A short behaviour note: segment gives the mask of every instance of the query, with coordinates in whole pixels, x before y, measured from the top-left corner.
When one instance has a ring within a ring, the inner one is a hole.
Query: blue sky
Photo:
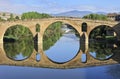
[[[22,14],[20,13],[31,11],[35,11],[43,13],[50,13],[55,14],[53,13],[58,13],[74,10],[84,11],[85,10],[95,12],[120,12],[120,0],[0,0],[0,12],[8,12],[17,13]]]

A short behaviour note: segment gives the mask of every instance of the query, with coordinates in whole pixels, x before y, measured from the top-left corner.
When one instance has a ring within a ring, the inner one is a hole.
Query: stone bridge
[[[4,22],[0,22],[0,43],[3,43],[3,38],[5,33],[7,29],[15,25],[22,25],[28,28],[29,28],[33,35],[34,36],[35,36],[37,32],[36,31],[36,24],[39,24],[40,26],[40,30],[39,35],[40,35],[39,39],[39,43],[43,43],[42,42],[43,35],[45,31],[51,24],[59,21],[64,23],[67,24],[71,25],[71,26],[77,30],[80,36],[84,35],[82,34],[85,33],[86,41],[84,42],[88,43],[88,40],[90,32],[95,28],[100,26],[105,25],[113,28],[117,35],[118,39],[120,39],[120,32],[119,34],[120,30],[120,24],[118,22],[112,21],[104,21],[88,20],[84,19],[70,18],[49,18],[47,19],[32,20],[20,21],[16,21],[8,22],[10,21]],[[82,31],[82,27],[83,29],[82,24],[85,23],[87,24],[86,31],[87,32]]]
[[[85,52],[87,55],[87,61],[88,59],[87,63],[81,63],[80,58],[81,60],[81,54],[83,53],[82,50],[79,51],[77,56],[72,59],[71,61],[64,63],[61,64],[50,61],[48,57],[45,54],[42,47],[43,37],[45,31],[49,26],[50,25],[55,22],[57,22],[59,21],[70,25],[77,30],[81,38],[84,33],[85,37],[85,44],[88,44],[89,42],[89,35],[92,30],[97,27],[104,25],[108,26],[113,28],[117,35],[118,40],[120,40],[120,24],[118,22],[108,21],[99,21],[89,20],[73,18],[49,18],[47,19],[32,20],[20,21],[4,22],[0,22],[0,45],[1,43],[0,48],[0,64],[9,65],[13,65],[26,66],[43,67],[60,68],[65,68],[82,67],[91,66],[100,65],[118,63],[118,61],[113,60],[115,59],[111,59],[104,61],[100,61],[93,58],[89,55],[88,50],[88,45],[85,46]],[[38,24],[40,25],[40,32],[38,34],[38,51],[34,51],[31,56],[27,59],[22,61],[14,61],[8,58],[7,57],[3,48],[3,38],[6,31],[6,30],[12,26],[17,25],[22,25],[30,29],[30,30],[34,36],[37,34],[35,25]],[[41,59],[38,63],[36,60],[36,52],[39,52],[41,56]],[[82,29],[84,27],[82,27],[85,22],[87,26],[86,29],[85,33]],[[119,60],[119,58],[117,57],[118,59],[116,60]],[[120,55],[119,56],[120,58]]]

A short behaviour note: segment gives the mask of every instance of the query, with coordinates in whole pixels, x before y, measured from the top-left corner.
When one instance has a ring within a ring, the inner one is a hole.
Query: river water
[[[38,68],[24,67],[8,66],[0,66],[0,79],[120,79],[120,65],[118,64],[116,65],[110,65],[104,66],[90,67],[84,68],[68,69],[56,69],[42,68]]]
[[[99,66],[93,67],[80,68],[68,69],[57,69],[43,68],[25,67],[10,66],[2,65],[0,67],[0,79],[120,79],[120,65],[118,64],[116,64],[114,65]],[[79,40],[80,40],[75,34],[69,33],[71,34],[67,33],[69,34],[64,34],[56,43],[47,50],[45,50],[45,54],[53,61],[55,62],[59,62],[61,63],[69,61],[74,58],[77,54],[80,48]],[[26,43],[24,42],[20,42],[21,44],[19,45],[15,44],[17,43],[10,45],[12,44],[6,44],[5,43],[4,48],[9,55],[6,55],[10,58],[14,60],[21,60],[25,59],[30,56],[33,50],[33,46],[27,45],[31,42]],[[100,44],[102,43],[93,43],[93,44],[89,46],[91,47],[90,52],[91,56],[92,56],[97,59],[104,60],[108,59],[112,56],[114,51],[113,50],[113,44],[109,44],[109,46],[108,47],[108,43]],[[9,54],[9,52],[14,52],[15,51],[18,53],[14,54]],[[12,49],[17,45],[17,47],[15,48],[19,48],[19,49]],[[12,47],[8,49],[8,46]],[[26,48],[22,48],[23,47],[24,47],[27,46]],[[102,51],[98,53],[97,53],[98,51]],[[22,50],[19,50],[21,47]],[[27,48],[28,50],[28,51],[26,50]],[[106,51],[103,50],[108,50]],[[100,53],[103,52],[105,53]]]

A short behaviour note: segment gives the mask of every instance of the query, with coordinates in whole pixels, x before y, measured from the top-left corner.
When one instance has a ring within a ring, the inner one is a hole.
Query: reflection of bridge
[[[103,65],[112,64],[116,64],[120,62],[120,53],[118,52],[117,51],[113,58],[108,60],[102,61],[94,59],[91,55],[90,57],[90,53],[89,55],[88,51],[87,47],[85,51],[84,49],[85,52],[84,53],[88,54],[87,55],[87,61],[86,63],[82,63],[80,59],[81,59],[82,52],[83,50],[80,50],[76,57],[74,57],[71,61],[61,64],[55,63],[49,60],[49,59],[45,54],[45,52],[44,54],[42,49],[40,49],[38,50],[41,56],[41,59],[38,63],[36,60],[36,53],[35,49],[34,51],[30,57],[28,59],[20,61],[16,61],[9,59],[6,55],[2,45],[0,45],[1,46],[0,49],[0,64],[2,65],[6,65],[19,66],[23,66],[36,67],[40,67],[55,68],[70,68],[83,67],[96,66]],[[41,46],[40,44],[39,46]]]
[[[28,59],[21,61],[15,61],[11,60],[8,58],[7,57],[4,50],[3,49],[3,45],[0,45],[1,46],[0,49],[0,64],[15,65],[29,66],[42,67],[46,67],[63,68],[67,68],[78,67],[91,66],[107,64],[118,63],[118,62],[112,59],[106,60],[107,61],[102,61],[96,60],[89,55],[88,52],[88,45],[85,46],[85,50],[84,53],[87,53],[87,63],[81,63],[80,58],[81,60],[81,54],[84,52],[80,50],[77,56],[70,61],[63,64],[58,64],[50,61],[45,54],[42,48],[42,41],[44,32],[49,25],[55,22],[60,21],[62,22],[70,25],[76,29],[80,35],[80,36],[82,40],[83,38],[82,43],[84,39],[84,43],[88,44],[89,43],[88,40],[89,35],[91,31],[95,28],[99,26],[105,25],[113,28],[117,35],[118,39],[120,39],[120,29],[119,29],[120,27],[118,23],[118,22],[101,21],[86,20],[82,19],[66,18],[50,18],[48,19],[35,20],[23,21],[8,22],[4,22],[0,23],[0,43],[3,44],[3,40],[4,34],[9,27],[16,25],[22,25],[29,28],[31,32],[32,32],[34,36],[37,34],[36,29],[36,24],[40,24],[40,32],[38,34],[38,45],[39,43],[38,50],[39,54],[40,52],[41,58],[40,62],[37,62],[36,59],[36,53],[35,49],[33,54],[32,52],[32,54]],[[84,23],[84,21],[87,25],[86,32],[82,31],[83,26],[82,28],[82,23]]]

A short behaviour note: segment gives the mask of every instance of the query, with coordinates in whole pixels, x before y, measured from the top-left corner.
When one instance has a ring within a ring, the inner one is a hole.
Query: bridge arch
[[[41,24],[41,30],[42,28],[41,32],[42,30],[42,35],[43,35],[46,29],[52,24],[56,22],[60,22],[65,23],[71,25],[77,32],[78,30],[79,35],[80,34],[82,33],[81,28],[76,22],[69,20],[52,20],[48,22],[43,22],[45,23]]]
[[[29,28],[23,25],[22,25],[16,24],[18,25],[13,25],[5,29],[4,33],[2,34],[6,35],[4,34],[11,28],[21,27],[25,27],[25,29],[27,29],[32,35],[33,37],[33,34]],[[3,37],[4,37],[5,36],[3,36]]]
[[[80,27],[70,22],[64,21],[54,21],[50,23],[49,23],[44,30],[44,32],[46,31],[49,26],[53,24],[58,22],[62,22],[62,24],[68,25],[75,29],[79,34],[80,37],[80,33],[79,30],[80,32]],[[48,55],[47,57],[50,61],[54,63],[58,63],[63,64],[75,59],[77,55],[80,51],[80,46],[76,53],[73,57],[64,62],[61,62],[55,61],[50,58],[49,57]],[[46,55],[44,51],[43,53]],[[43,34],[44,37],[44,33]],[[43,41],[43,40],[42,39],[42,41]],[[79,42],[80,44],[80,41]],[[71,53],[72,53],[72,52],[71,51]]]
[[[91,34],[96,30],[98,29],[98,30],[99,32],[100,30],[104,31],[104,29],[108,31],[109,31],[109,36],[111,31],[111,35],[116,36],[117,36],[117,31],[112,27],[114,26],[104,25],[99,25],[97,26],[96,26],[93,28],[91,30],[88,36],[89,36],[89,40],[91,38]],[[97,28],[99,28],[101,29],[99,29]]]
[[[19,24],[15,23],[11,24],[13,23],[9,24],[6,26],[1,26],[2,31],[0,33],[1,34],[0,39],[0,43],[4,43],[3,42],[4,35],[8,29],[14,26],[21,26],[25,27],[31,32],[33,36],[36,34],[35,29],[35,25],[34,28],[29,28],[29,25],[25,24]]]
[[[30,34],[30,38],[31,39],[27,40],[28,41],[26,44],[26,41],[19,42],[19,43],[18,42],[13,44],[9,44],[5,42],[3,45],[4,50],[6,54],[6,55],[9,59],[18,61],[25,60],[31,56],[33,52],[33,48],[34,44],[32,40],[33,40],[33,35],[29,28],[22,25],[14,25],[9,27],[5,30],[3,38],[3,40],[5,35],[7,36],[4,38],[9,38],[9,36],[13,39],[18,39],[22,37],[19,37],[27,34]],[[28,55],[27,56],[23,56],[22,58],[23,53],[25,55],[27,49],[30,51],[27,51]],[[20,58],[16,56],[18,55],[18,54],[22,56]],[[31,43],[31,46],[27,45],[30,43]],[[17,52],[14,52],[14,56],[12,52],[15,51]],[[24,49],[21,49],[22,46]],[[17,49],[20,48],[20,50]],[[19,45],[17,45],[18,43]],[[8,48],[9,46],[9,50]],[[16,34],[18,35],[15,35]]]
[[[81,26],[82,26],[82,32],[87,32],[87,27],[88,27],[86,22],[83,22]]]

